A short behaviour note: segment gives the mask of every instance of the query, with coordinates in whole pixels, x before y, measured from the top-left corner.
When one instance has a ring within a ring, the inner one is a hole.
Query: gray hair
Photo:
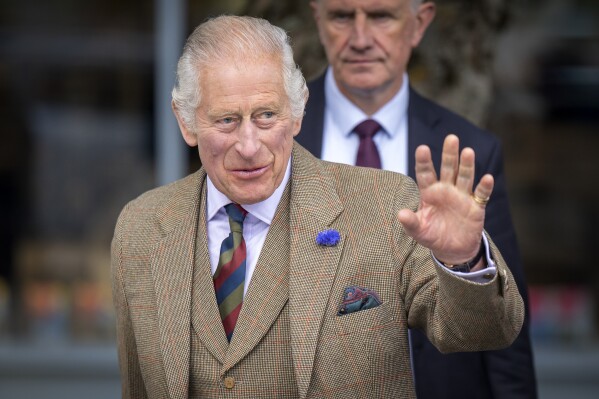
[[[284,83],[284,88],[289,100],[292,118],[300,119],[303,115],[308,92],[305,80],[300,69],[294,61],[289,37],[284,30],[271,24],[263,19],[244,16],[219,16],[198,26],[187,40],[177,66],[176,82],[172,92],[172,98],[182,120],[188,128],[195,129],[195,112],[201,101],[200,84],[202,69],[207,66],[217,65],[218,62],[233,62],[242,65],[249,58],[253,60],[262,60],[266,54],[280,59],[282,64],[281,71]]]
[[[411,0],[411,5],[413,10],[416,11],[417,11],[419,6],[425,1],[423,0]],[[316,2],[322,2],[322,0],[316,0]]]
[[[419,6],[425,1],[423,0],[412,0],[412,7],[414,11],[417,11]]]

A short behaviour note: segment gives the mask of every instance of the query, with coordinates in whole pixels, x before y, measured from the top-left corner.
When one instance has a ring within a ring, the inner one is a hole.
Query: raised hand
[[[436,258],[447,264],[458,264],[466,262],[475,257],[480,247],[484,223],[485,208],[493,189],[494,181],[492,176],[488,174],[483,176],[473,193],[475,154],[471,148],[465,148],[459,155],[459,138],[454,135],[448,135],[444,141],[439,180],[437,177],[431,157],[430,149],[424,145],[418,147],[415,156],[416,179],[421,193],[421,202],[417,213],[407,209],[400,210],[398,216],[407,233],[422,245],[432,250]]]

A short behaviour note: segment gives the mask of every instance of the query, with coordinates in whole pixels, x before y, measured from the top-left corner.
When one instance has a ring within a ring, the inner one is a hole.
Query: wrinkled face
[[[430,20],[434,14],[434,5],[427,3],[417,10],[413,9],[412,0],[316,0],[311,3],[318,28],[321,42],[324,47],[329,63],[332,67],[337,84],[342,92],[351,99],[352,95],[376,92],[389,92],[391,96],[401,88],[402,76],[405,70],[413,48],[417,46]],[[424,21],[420,15],[422,8],[433,13],[424,15]]]
[[[185,141],[191,146],[198,145],[200,157],[205,170],[217,189],[233,201],[242,204],[252,204],[267,199],[282,182],[290,156],[294,137],[298,133],[301,126],[301,119],[293,119],[290,113],[289,100],[284,88],[280,60],[268,57],[257,61],[249,60],[243,63],[224,63],[217,66],[203,68],[201,78],[201,101],[196,113],[196,126],[193,132],[179,122]]]

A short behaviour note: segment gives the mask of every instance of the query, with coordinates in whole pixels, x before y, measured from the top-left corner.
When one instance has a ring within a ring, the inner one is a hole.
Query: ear
[[[416,14],[417,24],[412,40],[412,47],[417,47],[422,39],[427,29],[433,20],[435,16],[436,12],[436,7],[434,2],[427,1],[419,5]]]
[[[294,137],[296,137],[299,133],[301,129],[303,118],[304,117],[296,119],[292,122],[293,136]]]
[[[319,5],[317,1],[313,0],[311,1],[310,2],[310,6],[312,10],[312,13],[313,17],[317,24],[318,24],[320,17],[319,12],[319,8],[318,10]]]
[[[171,104],[173,112],[176,118],[181,132],[185,142],[191,147],[194,147],[198,145],[197,136],[194,132],[191,131],[181,117],[178,109],[174,101],[172,101]]]
[[[320,4],[320,1],[313,0],[309,2],[312,9],[312,14],[314,19],[321,44],[326,43],[325,30],[327,28],[322,26],[321,22],[325,22],[321,20],[322,17],[321,12],[322,4]],[[326,45],[325,50],[326,52]]]
[[[293,121],[293,137],[297,136],[300,132],[303,120],[303,118],[305,115],[305,106],[307,102],[309,96],[309,92],[307,88],[306,89],[306,90],[304,98],[304,112],[303,116]]]

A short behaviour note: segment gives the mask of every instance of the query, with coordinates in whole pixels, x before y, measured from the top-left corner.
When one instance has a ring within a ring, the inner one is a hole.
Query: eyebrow
[[[332,9],[326,12],[328,17],[332,17],[341,15],[346,16],[351,16],[355,15],[355,10],[351,9],[336,8],[338,9]]]
[[[224,108],[211,108],[206,111],[208,116],[212,118],[216,118],[221,117],[225,115],[229,115],[233,114],[237,115],[240,113],[239,109],[235,110],[231,108],[230,109]]]
[[[237,107],[236,109],[230,108],[212,108],[208,109],[207,114],[210,117],[220,117],[226,115],[241,115],[241,110]],[[279,111],[284,108],[279,102],[273,102],[275,101],[263,104],[251,110],[252,114],[262,111],[268,110]]]

